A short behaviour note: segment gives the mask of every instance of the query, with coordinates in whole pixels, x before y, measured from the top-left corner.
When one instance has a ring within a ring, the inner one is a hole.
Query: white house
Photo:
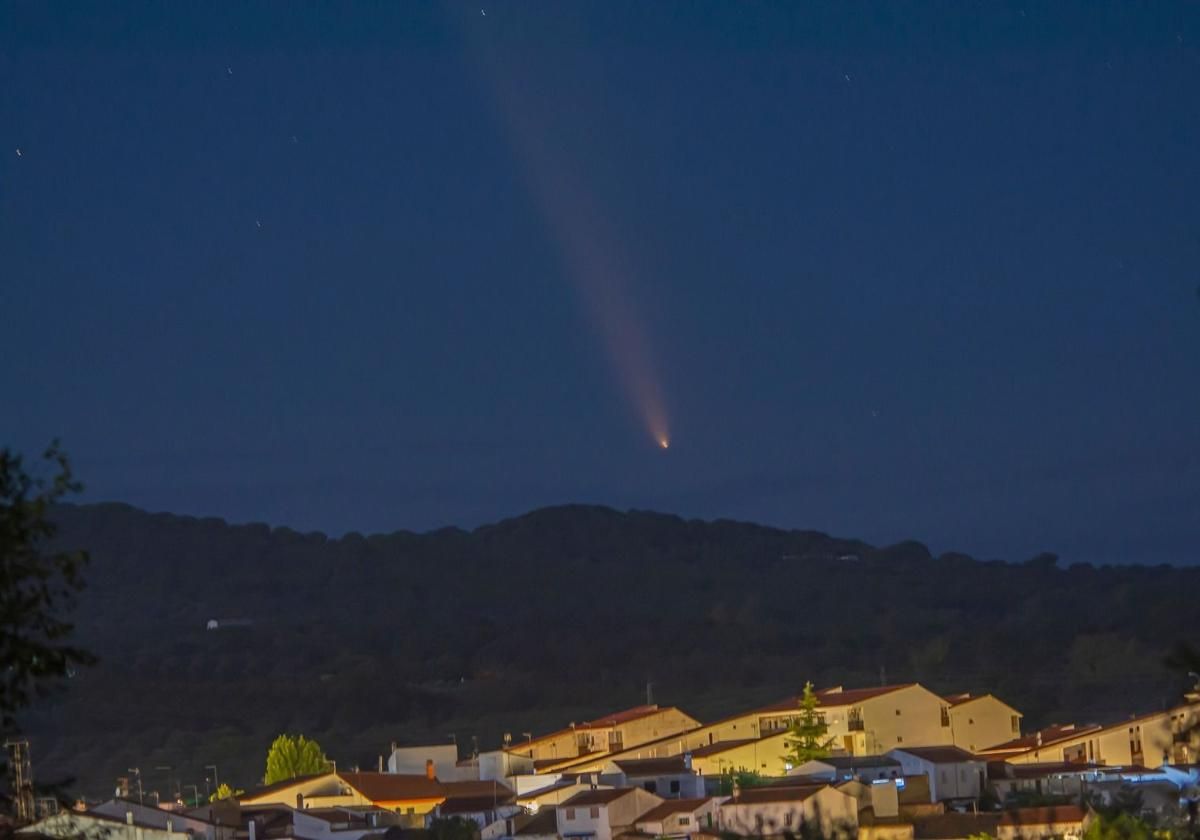
[[[942,747],[912,747],[892,750],[888,755],[899,761],[905,775],[927,775],[933,801],[978,799],[986,785],[987,765],[985,761],[957,747],[946,746]]]
[[[669,799],[637,818],[635,825],[636,830],[656,837],[675,838],[688,837],[700,831],[714,832],[719,821],[719,806],[722,799],[714,797],[699,797],[701,798]]]
[[[580,838],[584,840],[610,840],[617,835],[632,828],[638,817],[662,803],[663,799],[640,788],[616,788],[582,792],[568,800],[556,809],[558,834],[563,838]]]
[[[827,837],[840,830],[856,833],[858,826],[858,801],[851,795],[827,785],[806,785],[797,787],[775,786],[754,787],[743,790],[721,804],[719,820],[721,831],[765,837],[797,833],[801,826],[816,826]]]

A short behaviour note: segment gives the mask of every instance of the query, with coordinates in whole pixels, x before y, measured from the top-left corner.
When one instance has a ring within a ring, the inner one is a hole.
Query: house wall
[[[1020,737],[1020,714],[1010,706],[990,695],[985,695],[950,707],[952,744],[973,752]]]
[[[19,838],[26,833],[45,837],[68,838],[75,840],[79,838],[102,838],[106,840],[190,840],[191,836],[182,829],[169,831],[162,829],[128,825],[124,822],[101,819],[65,810],[26,827],[15,836]]]
[[[553,807],[565,802],[580,792],[593,789],[611,789],[611,785],[592,785],[588,783],[580,783],[556,789],[534,794],[528,797],[524,797],[520,800],[520,804],[532,810],[536,810],[545,807]]]
[[[1017,826],[1000,825],[997,830],[997,840],[1048,840],[1052,838],[1063,838],[1063,840],[1077,840],[1082,836],[1085,826],[1080,822],[1066,822],[1053,824]]]
[[[803,801],[736,804],[724,803],[720,809],[721,830],[746,835],[776,836],[795,831],[802,824],[819,825],[822,832],[830,835],[837,827],[847,827],[853,832],[857,830],[857,802],[852,796],[831,788],[825,788]]]
[[[692,812],[670,814],[665,820],[653,822],[636,822],[635,827],[639,830],[657,837],[678,837],[695,834],[698,830],[714,830],[719,824],[719,811],[720,799],[712,798]]]
[[[890,755],[900,762],[905,775],[925,775],[929,780],[930,791],[933,802],[954,799],[978,798],[986,781],[986,763],[982,761],[968,761],[952,763],[934,763],[900,750],[895,750]]]
[[[694,771],[705,776],[717,776],[722,773],[744,769],[770,776],[781,776],[787,773],[785,758],[787,733],[780,733],[753,742],[706,756],[692,756],[692,766]]]
[[[478,774],[480,780],[489,781],[502,781],[510,777],[524,775],[532,775],[534,771],[533,759],[512,750],[497,750],[481,753],[478,758]]]
[[[393,773],[422,775],[426,773],[426,761],[433,761],[436,776],[443,781],[459,780],[458,755],[457,746],[451,744],[402,747],[393,750],[387,761],[388,772]]]
[[[1031,763],[1075,761],[1119,766],[1136,764],[1152,767],[1161,766],[1166,758],[1176,761],[1186,760],[1179,745],[1174,742],[1174,734],[1196,719],[1197,707],[1193,705],[1178,707],[1118,724],[1026,752],[1008,759],[1012,763],[1026,764]],[[1140,740],[1142,750],[1136,755],[1131,743]],[[1195,760],[1194,750],[1190,760]]]

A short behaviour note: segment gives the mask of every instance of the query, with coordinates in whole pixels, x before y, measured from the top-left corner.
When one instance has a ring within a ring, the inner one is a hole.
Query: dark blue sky
[[[335,532],[472,525],[544,504],[585,501],[815,528],[884,543],[915,536],[934,547],[1018,560],[1046,548],[1071,561],[1195,562],[1200,541],[1200,5],[1193,3],[477,3],[465,4],[270,4],[220,12],[209,5],[4,4],[0,16],[0,442],[32,452],[59,435],[88,486],[87,499]],[[630,382],[630,365],[654,381],[670,426],[671,450],[657,450]]]

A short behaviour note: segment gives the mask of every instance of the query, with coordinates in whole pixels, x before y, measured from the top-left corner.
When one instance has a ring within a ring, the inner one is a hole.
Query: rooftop
[[[661,804],[656,806],[640,816],[635,822],[658,822],[676,813],[692,813],[712,800],[707,797],[702,798],[666,800]]]
[[[642,759],[618,759],[613,762],[625,774],[631,777],[682,774],[691,773],[690,768],[686,767],[682,756]]]
[[[892,752],[902,752],[936,764],[947,764],[981,760],[977,756],[958,747],[949,746],[917,747],[898,747]]]
[[[727,800],[722,804],[730,805],[753,804],[780,802],[802,802],[827,787],[826,783],[793,786],[774,786],[754,787],[743,789],[735,796]]]
[[[616,788],[581,791],[562,803],[560,807],[574,807],[607,804],[632,792],[636,789],[626,787],[624,788]]]
[[[1069,804],[1063,805],[1017,809],[1004,812],[1000,818],[999,825],[1006,826],[1052,825],[1056,824],[1081,822],[1086,815],[1084,810],[1078,805]]]

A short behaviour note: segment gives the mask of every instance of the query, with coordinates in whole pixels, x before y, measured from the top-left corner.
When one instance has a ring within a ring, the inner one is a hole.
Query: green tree
[[[27,473],[21,456],[6,448],[0,451],[0,660],[5,666],[0,673],[0,728],[5,734],[17,731],[16,714],[58,686],[76,667],[94,662],[92,655],[66,642],[74,627],[64,616],[83,586],[82,571],[88,560],[85,552],[48,551],[45,544],[56,534],[56,526],[47,518],[51,507],[67,495],[83,488],[74,478],[67,459],[54,441],[42,457],[52,473],[51,477],[37,477]]]
[[[478,836],[478,828],[474,821],[458,816],[433,818],[428,827],[428,836],[433,840],[475,840]]]
[[[240,789],[235,790],[225,783],[221,783],[216,790],[209,796],[209,803],[229,799],[235,799],[246,792]]]
[[[787,750],[784,756],[785,761],[795,766],[799,766],[809,761],[829,756],[834,741],[833,737],[827,737],[828,727],[823,715],[817,709],[819,703],[811,682],[806,682],[800,704],[800,713],[792,725],[785,743]]]
[[[1156,833],[1150,825],[1129,813],[1123,813],[1113,816],[1095,815],[1084,833],[1084,840],[1156,840]]]
[[[301,735],[293,736],[281,733],[273,742],[267,755],[264,783],[268,785],[302,776],[326,772],[331,768],[331,764],[316,741],[310,740]]]

